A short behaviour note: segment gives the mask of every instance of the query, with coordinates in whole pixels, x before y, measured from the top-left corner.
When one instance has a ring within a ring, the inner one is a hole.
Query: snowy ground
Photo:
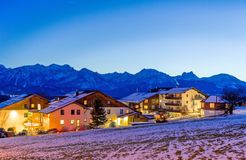
[[[135,127],[119,129],[110,129],[91,131],[39,136],[35,137],[18,137],[6,139],[0,139],[0,159],[106,159],[110,160],[117,159],[174,159],[222,159],[237,159],[246,160],[246,109],[240,109],[236,110],[236,114],[231,116],[211,118],[193,121],[186,121],[140,127]]]

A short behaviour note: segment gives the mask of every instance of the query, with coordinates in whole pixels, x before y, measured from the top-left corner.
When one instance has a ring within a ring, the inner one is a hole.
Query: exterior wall
[[[75,103],[74,103],[55,111],[47,115],[44,115],[44,120],[43,125],[44,123],[45,130],[57,128],[59,131],[73,131],[77,129],[83,129],[83,127],[88,126],[90,122],[91,118],[90,110],[87,110]],[[71,115],[71,110],[75,110],[75,114],[73,115]],[[61,110],[64,110],[64,115],[61,115]],[[77,115],[77,110],[80,110],[80,115]],[[71,124],[71,120],[74,120],[74,124]],[[64,124],[61,124],[61,120],[65,121],[64,122]]]
[[[88,107],[93,107],[94,103],[95,100],[97,99],[101,100],[102,103],[104,107],[127,107],[126,105],[108,96],[101,93],[101,92],[97,92],[95,93],[90,95],[85,97],[86,98],[83,98],[77,101],[80,103]]]
[[[212,116],[216,116],[225,114],[225,110],[227,106],[227,104],[223,103],[206,103],[202,102],[202,116],[207,117]]]
[[[140,112],[144,114],[153,114],[157,111],[158,111],[160,105],[159,100],[159,95],[156,95],[154,96],[144,100],[142,103],[141,105],[140,103]]]
[[[178,115],[182,116],[181,115],[180,113],[187,114],[193,113],[197,113],[201,114],[201,109],[202,105],[201,101],[205,99],[207,97],[201,93],[194,89],[190,89],[184,93],[176,94],[160,95],[161,107],[162,108],[168,111],[170,116],[173,117],[177,116]]]
[[[33,126],[38,127],[40,124],[40,120],[39,114],[31,112],[33,111],[37,111],[39,105],[41,109],[47,107],[48,101],[48,100],[36,95],[34,95],[29,97],[21,101],[6,107],[0,110],[0,127],[6,129],[6,130],[9,128],[14,128],[16,132],[20,132],[24,129],[29,130],[29,128]]]
[[[94,104],[94,101],[98,99],[101,100],[102,103],[105,108],[106,114],[108,110],[110,110],[110,114],[107,114],[107,117],[108,121],[105,125],[105,127],[109,127],[112,126],[117,125],[117,117],[121,115],[120,110],[123,110],[123,114],[126,114],[127,112],[131,112],[132,110],[124,104],[104,94],[100,92],[96,92],[96,93],[90,95],[83,98],[79,100],[78,99],[78,103],[80,103],[88,107],[89,107],[93,108]],[[119,123],[122,124],[124,126],[128,126],[128,122],[126,119],[124,123]],[[119,126],[121,126],[120,124]],[[113,123],[115,124],[112,124]]]
[[[227,104],[223,103],[206,103],[202,102],[202,109],[211,110],[221,110],[219,109],[224,110],[225,110],[227,106]]]
[[[105,127],[109,127],[114,125],[117,126],[127,126],[129,125],[128,120],[126,117],[123,121],[117,120],[118,116],[132,112],[132,110],[126,107],[105,107],[105,109],[107,116],[107,120],[108,120],[106,124],[105,123]],[[122,109],[122,113],[121,111]],[[112,124],[113,123],[115,124]]]
[[[155,96],[149,98],[139,103],[124,103],[132,109],[136,111],[140,112],[144,114],[155,114],[155,112],[159,110],[160,106],[159,95],[155,95]]]
[[[24,122],[28,119],[24,117],[24,114],[28,112],[28,110],[0,110],[0,128],[4,128],[6,131],[9,127],[10,128],[14,127],[16,132],[21,132],[24,128],[25,130]]]
[[[202,116],[205,117],[217,116],[222,115],[225,113],[225,110],[206,110],[202,109]]]
[[[206,98],[205,95],[204,95],[200,93],[194,89],[190,89],[192,90],[188,90],[186,93],[182,94],[182,106],[184,106],[186,112],[191,113],[201,113],[201,101],[205,99]]]

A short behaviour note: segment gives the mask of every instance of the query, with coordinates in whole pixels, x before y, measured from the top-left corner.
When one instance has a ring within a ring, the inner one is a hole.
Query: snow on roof
[[[50,106],[40,111],[41,112],[47,114],[52,112],[56,110],[64,107],[77,101],[85,97],[94,93],[96,92],[85,92],[87,93],[79,92],[83,94],[79,94],[78,96],[73,95],[75,96],[70,95],[70,96],[60,100],[61,101],[54,102],[50,104]]]
[[[173,88],[164,92],[167,94],[177,94],[184,93],[189,90],[193,88]],[[161,92],[161,91],[160,90],[160,92]]]
[[[203,102],[208,103],[227,103],[227,101],[222,99],[221,97],[217,96],[211,96],[209,97]]]
[[[8,100],[1,103],[0,104],[0,109],[4,108],[11,105],[21,101],[30,96],[29,94],[24,94],[17,96],[13,97]]]
[[[138,103],[157,94],[159,93],[157,92],[152,93],[144,92],[137,92],[135,93],[134,93],[128,96],[121,99],[119,100],[122,102],[129,102]]]
[[[174,88],[167,90],[163,90],[156,92],[137,92],[130,95],[119,100],[122,102],[128,102],[139,103],[144,100],[158,94],[178,94],[183,93],[191,89],[194,89],[192,88]]]

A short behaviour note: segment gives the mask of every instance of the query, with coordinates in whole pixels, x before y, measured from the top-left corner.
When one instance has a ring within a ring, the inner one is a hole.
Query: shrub
[[[6,130],[9,132],[15,132],[15,131],[14,127],[11,127]]]

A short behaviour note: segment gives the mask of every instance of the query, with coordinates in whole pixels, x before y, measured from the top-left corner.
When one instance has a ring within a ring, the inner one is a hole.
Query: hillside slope
[[[246,147],[245,149],[246,141],[246,110],[241,108],[237,110],[235,115],[229,116],[186,121],[155,125],[117,129],[107,129],[68,133],[53,135],[48,135],[33,137],[19,137],[0,140],[0,159],[74,159],[106,159],[110,160],[123,159],[170,159],[174,160],[181,159],[245,159]]]

